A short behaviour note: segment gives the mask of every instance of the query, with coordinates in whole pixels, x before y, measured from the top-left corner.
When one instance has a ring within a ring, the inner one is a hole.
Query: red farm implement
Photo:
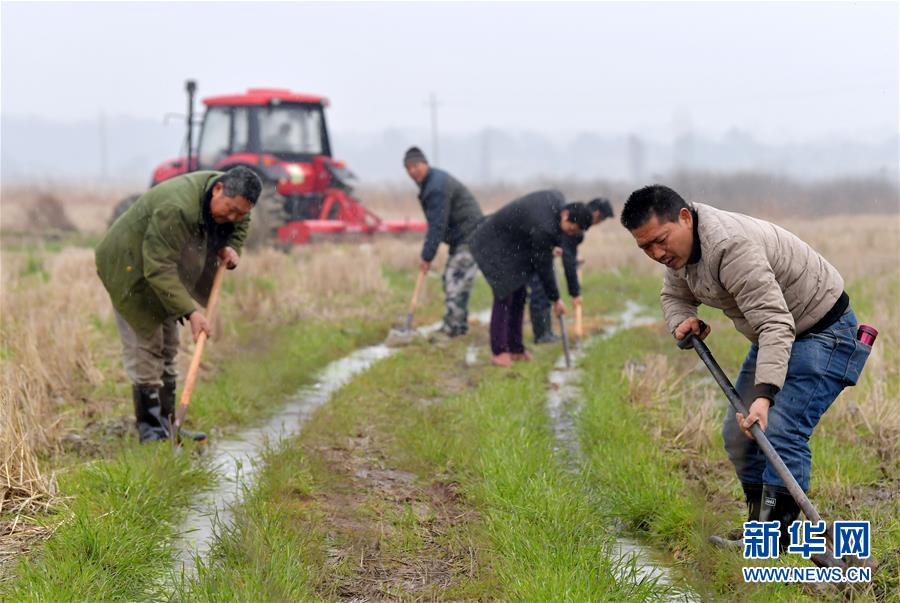
[[[163,163],[154,171],[151,186],[189,171],[206,169],[225,170],[241,165],[254,169],[265,186],[251,221],[254,238],[258,242],[269,242],[287,245],[386,233],[394,235],[425,231],[426,223],[419,221],[385,221],[365,207],[353,196],[350,181],[355,178],[343,162],[333,158],[325,115],[326,98],[282,89],[250,89],[246,93],[203,98],[206,109],[201,122],[196,150],[193,143],[194,121],[193,113],[195,82],[188,81],[186,87],[188,98],[186,156]],[[122,202],[115,212],[114,219],[134,201],[136,195]]]

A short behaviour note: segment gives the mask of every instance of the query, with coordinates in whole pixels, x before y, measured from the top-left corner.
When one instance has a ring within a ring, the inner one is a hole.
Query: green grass
[[[620,566],[610,558],[608,518],[591,500],[585,480],[568,472],[553,451],[556,444],[544,410],[547,373],[560,350],[541,348],[536,362],[509,371],[463,366],[464,342],[455,342],[446,350],[420,344],[384,361],[340,390],[330,403],[315,413],[301,436],[267,459],[260,483],[238,508],[236,526],[219,535],[214,554],[195,582],[184,587],[180,599],[235,600],[243,588],[261,598],[335,596],[341,580],[358,578],[358,562],[325,565],[328,548],[366,550],[357,540],[376,539],[380,550],[402,558],[421,558],[433,551],[421,534],[428,520],[417,516],[412,507],[392,507],[375,495],[358,495],[354,508],[341,510],[345,520],[358,525],[389,526],[376,536],[361,528],[352,533],[328,527],[329,501],[353,488],[348,477],[323,460],[322,451],[346,446],[347,440],[363,435],[371,439],[384,466],[414,473],[423,490],[437,483],[456,484],[471,515],[442,534],[433,544],[450,555],[473,555],[477,573],[455,579],[449,588],[432,594],[443,599],[588,600],[642,600],[659,596],[664,589],[626,577],[633,568]],[[622,297],[585,296],[595,311],[609,311],[619,304]],[[616,280],[598,277],[585,286],[590,289],[615,288]],[[646,282],[624,284],[623,293],[650,291]],[[302,475],[301,488],[286,487],[291,475]],[[289,575],[298,576],[288,592],[283,585]],[[276,554],[285,548],[295,552],[288,557]]]
[[[382,341],[390,326],[390,321],[380,320],[344,326],[325,322],[305,322],[284,326],[269,334],[256,350],[251,346],[237,348],[221,354],[216,378],[197,387],[189,408],[188,420],[196,428],[205,429],[221,425],[227,432],[258,420],[279,407],[286,396],[312,381],[316,372],[330,362],[347,354],[356,349]]]
[[[653,585],[631,583],[615,578],[619,569],[609,556],[609,536],[604,515],[587,499],[582,479],[568,475],[552,452],[555,443],[544,413],[547,367],[557,354],[548,352],[540,362],[519,371],[519,379],[496,379],[484,384],[471,394],[458,400],[455,407],[459,417],[447,443],[448,459],[455,465],[467,468],[465,486],[476,505],[482,509],[486,529],[495,550],[495,569],[505,598],[520,600],[644,600],[660,592]]]
[[[209,475],[202,466],[192,461],[190,453],[175,454],[167,444],[141,447],[135,444],[124,451],[114,460],[87,464],[64,476],[60,482],[60,489],[70,497],[67,508],[59,513],[62,521],[37,558],[20,560],[17,578],[0,586],[0,599],[26,601],[142,600],[165,597],[159,586],[161,578],[170,571],[172,557],[170,547],[176,533],[176,523],[190,499],[191,492],[207,484]]]
[[[463,600],[594,600],[637,601],[660,597],[665,589],[637,580],[610,558],[611,522],[620,521],[631,534],[670,554],[683,578],[706,600],[789,601],[818,600],[818,596],[793,585],[745,585],[740,578],[741,554],[712,548],[705,537],[737,527],[743,519],[738,487],[717,434],[709,447],[693,452],[671,444],[672,427],[696,405],[695,391],[682,388],[652,405],[631,403],[623,366],[664,355],[674,376],[692,364],[693,354],[678,351],[663,329],[641,328],[619,334],[592,347],[583,362],[585,403],[577,425],[584,457],[581,473],[571,474],[553,451],[556,445],[544,408],[548,372],[560,349],[540,347],[535,362],[509,371],[463,365],[466,341],[441,348],[419,343],[384,361],[340,389],[331,402],[316,412],[300,436],[265,454],[259,478],[235,510],[235,523],[220,530],[210,558],[201,564],[197,578],[177,582],[174,594],[163,587],[171,565],[170,543],[185,504],[211,477],[187,455],[173,457],[167,448],[126,445],[109,458],[69,468],[60,484],[71,503],[47,522],[62,521],[44,548],[20,563],[16,578],[0,587],[0,600],[142,600],[172,596],[179,600],[315,600],[346,596],[340,588],[361,578],[359,558],[377,544],[379,562],[392,572],[400,561],[442,555],[471,562],[472,571],[453,575],[449,587],[418,593],[424,597]],[[404,306],[416,276],[411,272],[385,271],[394,295],[388,316],[346,324],[306,321],[260,334],[247,324],[233,330],[234,344],[219,347],[210,357],[216,371],[199,385],[188,416],[192,427],[229,431],[264,418],[288,395],[309,382],[322,366],[358,347],[380,341]],[[894,597],[900,588],[898,500],[858,496],[882,485],[889,489],[882,463],[860,433],[856,440],[826,422],[812,439],[815,466],[811,494],[825,518],[871,519],[876,557],[890,559],[861,600]],[[435,529],[434,507],[425,514],[410,501],[392,501],[375,491],[356,491],[352,474],[329,461],[328,451],[347,449],[349,440],[369,438],[372,460],[353,448],[349,458],[414,474],[418,493],[452,485],[463,519]],[[658,278],[606,273],[590,276],[584,284],[586,317],[613,312],[631,298],[659,317]],[[718,312],[703,309],[701,315],[715,327],[710,347],[728,374],[735,375],[749,345]],[[429,279],[431,294],[416,323],[433,322],[443,313],[438,279]],[[876,290],[864,282],[849,285],[858,314],[871,310]],[[470,306],[478,310],[490,303],[488,289],[480,278]],[[897,370],[889,373],[887,391],[897,393]],[[687,377],[686,387],[706,374],[700,370]],[[120,386],[104,382],[107,392]],[[350,553],[334,559],[334,550]]]
[[[316,558],[317,563],[312,564],[307,560],[319,552],[321,535],[315,528],[318,517],[307,502],[316,490],[310,472],[299,448],[290,445],[277,452],[270,451],[264,459],[267,468],[256,487],[249,491],[231,526],[217,528],[218,544],[209,563],[198,563],[198,574],[194,577],[176,583],[175,599],[187,601],[308,601],[317,599],[313,586],[319,577],[318,570],[324,559]]]

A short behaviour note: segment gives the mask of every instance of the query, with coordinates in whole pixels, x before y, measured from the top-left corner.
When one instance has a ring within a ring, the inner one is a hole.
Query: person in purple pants
[[[494,296],[490,330],[491,338],[492,364],[499,366],[510,366],[513,360],[527,360],[529,356],[523,344],[523,321],[527,283],[530,275],[536,271],[557,315],[565,313],[565,306],[561,300],[553,268],[553,250],[562,244],[563,235],[575,236],[584,232],[593,224],[591,211],[584,202],[568,203],[560,191],[546,190],[531,193],[513,201],[482,221],[470,238],[470,247],[478,265],[492,289]]]

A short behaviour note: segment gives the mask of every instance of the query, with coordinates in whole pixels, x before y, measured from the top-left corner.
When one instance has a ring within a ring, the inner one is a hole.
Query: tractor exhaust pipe
[[[196,89],[196,82],[193,80],[186,80],[186,90],[188,98],[186,122],[187,130],[187,156],[186,173],[194,171],[192,155],[193,135],[193,118],[194,96]]]

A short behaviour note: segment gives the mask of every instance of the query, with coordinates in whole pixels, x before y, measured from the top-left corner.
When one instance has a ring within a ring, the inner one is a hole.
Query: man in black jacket
[[[536,344],[556,342],[559,338],[553,332],[551,312],[551,304],[544,290],[538,275],[534,272],[528,281],[529,297],[529,312],[534,338]],[[569,293],[575,306],[580,306],[582,302],[578,271],[577,247],[584,241],[584,234],[574,236],[563,236],[561,248],[554,252],[562,257],[562,261]],[[595,198],[587,204],[592,214],[592,223],[595,227],[605,220],[613,217],[613,211],[610,201],[604,198]]]
[[[515,200],[481,222],[469,240],[472,252],[494,293],[491,326],[492,363],[499,366],[510,366],[512,361],[529,359],[522,341],[522,330],[527,280],[532,273],[537,273],[549,299],[553,302],[557,315],[566,312],[560,297],[553,269],[553,249],[562,244],[563,235],[576,236],[587,230],[592,224],[591,212],[584,203],[567,203],[559,191],[538,191]]]
[[[412,146],[404,155],[404,165],[409,175],[420,188],[419,199],[428,223],[428,227],[421,254],[420,269],[427,272],[441,242],[449,244],[449,255],[443,276],[446,312],[439,333],[449,337],[464,335],[468,329],[468,300],[478,268],[466,241],[484,215],[474,197],[465,186],[447,172],[430,166],[421,150]]]

